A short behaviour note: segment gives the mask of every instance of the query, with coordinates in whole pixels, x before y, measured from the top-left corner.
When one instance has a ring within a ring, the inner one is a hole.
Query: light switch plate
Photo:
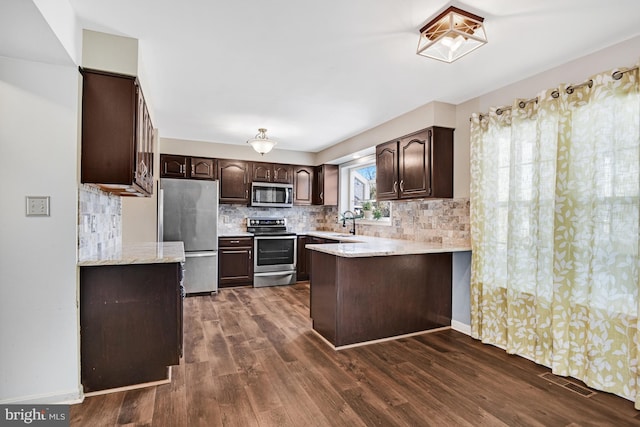
[[[50,216],[50,196],[26,196],[26,216]]]

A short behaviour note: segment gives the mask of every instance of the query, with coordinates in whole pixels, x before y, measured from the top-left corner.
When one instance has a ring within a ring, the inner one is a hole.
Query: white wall
[[[45,403],[77,400],[80,396],[76,253],[78,125],[79,74],[75,66],[57,66],[0,57],[0,167],[0,193],[3,199],[0,220],[0,403],[35,401]],[[25,199],[26,195],[51,196],[50,217],[25,217]]]
[[[83,29],[82,32],[82,67],[131,75],[138,75],[138,40],[131,38]]]
[[[469,118],[473,112],[487,112],[491,106],[500,106],[511,105],[514,99],[519,98],[528,99],[534,97],[542,90],[558,87],[562,83],[573,84],[582,83],[595,74],[620,67],[631,67],[639,64],[640,54],[640,36],[634,38],[567,63],[555,68],[475,98],[457,106],[457,120],[459,124],[466,123],[467,131],[469,126]]]
[[[33,2],[43,16],[51,30],[74,63],[80,63],[80,59],[82,54],[82,45],[81,30],[76,18],[75,13],[68,0],[33,0]]]

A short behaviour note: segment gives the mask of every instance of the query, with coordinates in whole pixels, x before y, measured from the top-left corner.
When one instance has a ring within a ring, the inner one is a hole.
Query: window
[[[376,202],[376,171],[375,156],[372,155],[340,165],[340,201],[339,208],[341,213],[348,210],[354,212],[357,218],[364,221],[371,221],[372,224],[390,224],[391,210],[391,204],[387,201]]]

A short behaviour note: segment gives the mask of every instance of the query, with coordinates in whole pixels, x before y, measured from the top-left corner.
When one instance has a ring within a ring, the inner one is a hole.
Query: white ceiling
[[[137,38],[146,79],[141,83],[153,106],[155,124],[163,137],[241,144],[266,126],[268,136],[280,142],[277,148],[316,152],[430,102],[439,101],[456,104],[640,34],[640,0],[469,0],[464,3],[438,0],[235,0],[69,0],[83,28]],[[484,17],[489,44],[450,65],[416,55],[419,28],[432,16],[452,4]],[[17,4],[21,0],[1,0]],[[0,30],[0,39],[7,37]]]

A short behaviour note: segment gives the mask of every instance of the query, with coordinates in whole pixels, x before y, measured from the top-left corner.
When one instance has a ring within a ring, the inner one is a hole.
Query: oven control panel
[[[267,226],[278,227],[286,226],[286,218],[275,218],[257,217],[252,218],[247,218],[247,225],[253,227],[263,227]]]

